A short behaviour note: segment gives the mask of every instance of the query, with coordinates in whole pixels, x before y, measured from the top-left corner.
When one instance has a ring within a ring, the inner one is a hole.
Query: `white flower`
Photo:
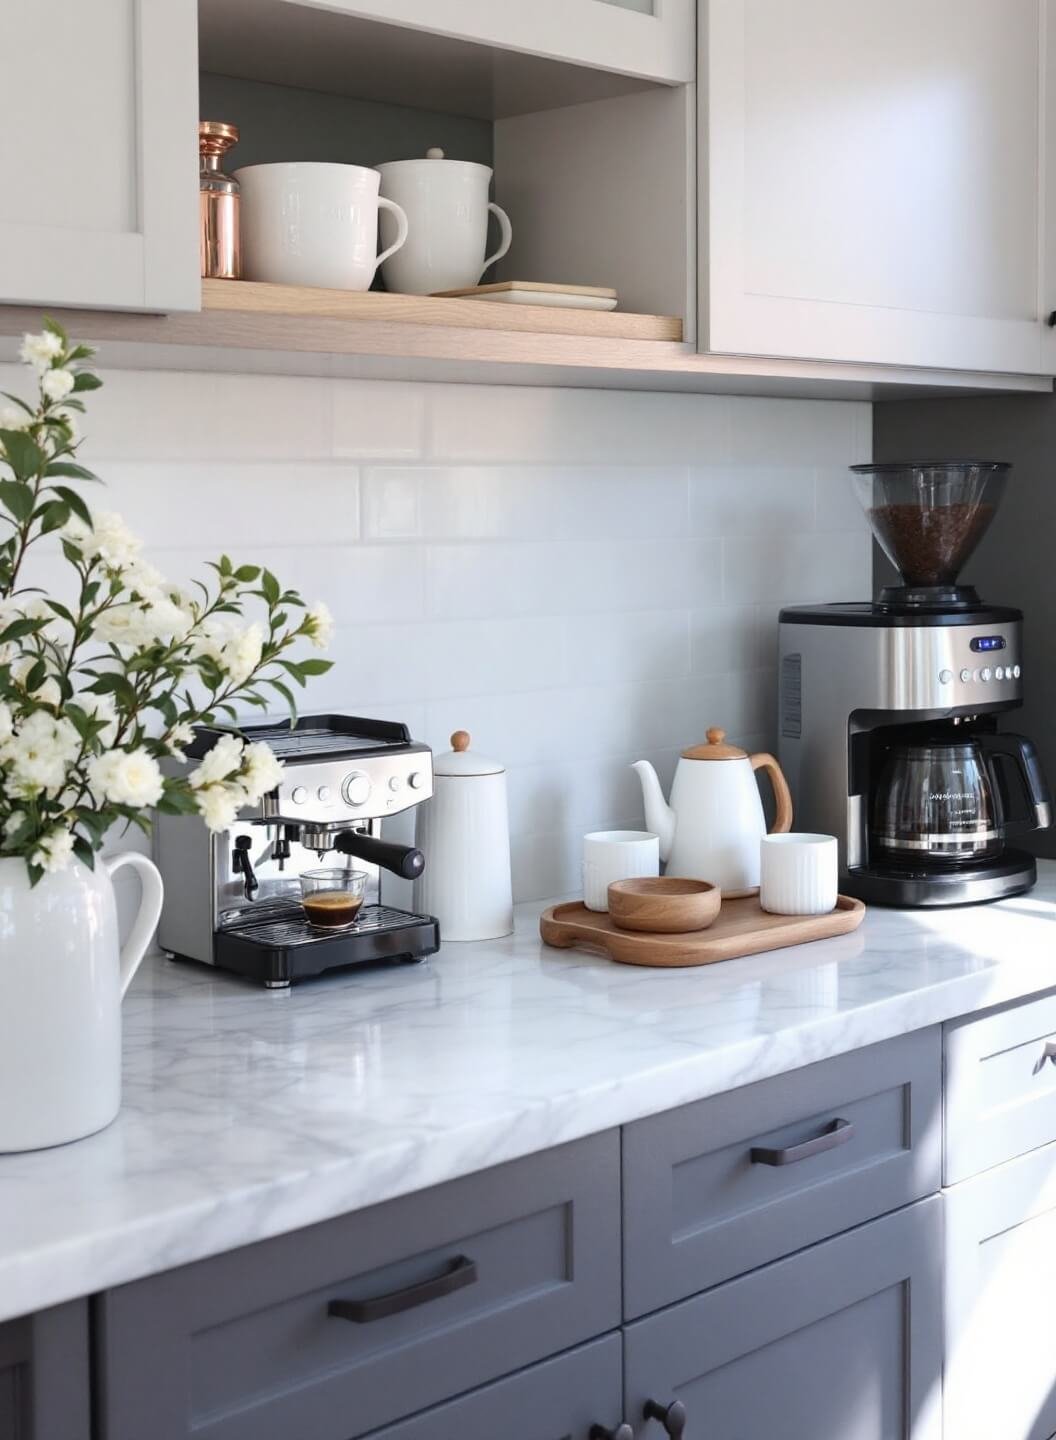
[[[280,784],[283,774],[283,766],[265,742],[249,743],[245,748],[241,781],[249,803],[255,803]]]
[[[61,703],[62,693],[58,681],[52,677],[47,677],[33,693],[34,697],[44,704],[57,709]]]
[[[238,788],[220,783],[209,785],[197,792],[196,799],[199,810],[209,831],[221,831],[233,824],[243,797]]]
[[[157,762],[142,747],[131,751],[110,750],[92,758],[88,766],[89,785],[96,795],[108,802],[142,808],[155,805],[163,794],[163,778]]]
[[[34,416],[18,407],[11,404],[0,409],[0,428],[12,431],[25,431],[34,421]]]
[[[179,723],[173,727],[168,736],[167,742],[170,754],[179,759],[185,759],[184,747],[192,743],[195,737],[194,727],[187,723]]]
[[[69,370],[62,368],[53,368],[47,370],[43,375],[41,381],[41,389],[48,399],[56,402],[64,400],[73,390],[75,381],[74,376]]]
[[[49,370],[53,360],[62,355],[63,345],[59,336],[49,331],[38,334],[24,334],[19,354],[23,362],[34,367],[40,373]]]
[[[65,868],[73,853],[74,835],[67,827],[49,831],[39,842],[37,850],[31,856],[30,863],[49,873],[55,873]]]
[[[0,743],[6,740],[13,734],[13,720],[11,708],[6,702],[0,701]]]
[[[64,718],[57,718],[40,709],[21,721],[16,732],[0,745],[0,761],[6,772],[5,788],[9,794],[29,797],[44,791],[58,791],[65,785],[67,765],[74,760],[80,751],[80,741],[74,726]]]
[[[235,686],[244,684],[260,664],[263,646],[263,632],[259,624],[253,623],[243,630],[235,632],[223,646],[219,663]]]
[[[138,604],[120,604],[104,610],[93,622],[93,637],[102,642],[132,649],[137,649],[150,644],[155,637],[147,619],[145,608]]]
[[[200,789],[226,779],[242,768],[245,747],[244,742],[237,736],[225,733],[221,735],[189,777],[189,782],[193,789]]]
[[[308,624],[307,632],[312,644],[319,649],[326,649],[330,644],[334,630],[334,619],[327,605],[322,601],[317,601],[307,612],[305,617]]]
[[[25,815],[23,811],[14,810],[8,816],[3,825],[3,832],[6,837],[13,835],[21,826],[25,819]]]
[[[60,531],[61,536],[76,546],[87,559],[99,559],[112,573],[134,568],[138,563],[142,542],[127,526],[118,513],[101,511],[93,514],[91,529],[74,515]]]

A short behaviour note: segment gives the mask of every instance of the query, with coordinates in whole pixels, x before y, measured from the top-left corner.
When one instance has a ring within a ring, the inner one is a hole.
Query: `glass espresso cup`
[[[306,918],[312,927],[322,931],[333,931],[347,928],[353,924],[363,904],[368,876],[363,872],[336,867],[307,870],[300,875],[302,903]]]

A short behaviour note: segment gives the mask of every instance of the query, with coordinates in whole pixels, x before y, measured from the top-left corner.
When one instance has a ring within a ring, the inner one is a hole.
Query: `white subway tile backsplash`
[[[104,391],[89,397],[85,457],[111,485],[90,498],[121,513],[145,538],[150,559],[177,581],[220,552],[267,565],[310,600],[322,597],[336,614],[335,668],[299,696],[303,710],[337,709],[405,721],[416,735],[445,750],[454,729],[470,729],[474,746],[508,765],[516,891],[524,899],[576,890],[584,830],[644,823],[633,759],[651,758],[668,784],[679,752],[717,724],[750,749],[775,746],[776,611],[784,603],[867,596],[870,586],[870,542],[844,467],[870,454],[870,408],[863,404],[238,375],[106,371]],[[54,583],[56,556],[44,554],[28,583]],[[0,387],[26,390],[24,371],[4,366]]]

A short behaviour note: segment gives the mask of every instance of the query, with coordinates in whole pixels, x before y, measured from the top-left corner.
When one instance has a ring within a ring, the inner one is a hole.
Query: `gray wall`
[[[1034,395],[879,403],[874,409],[874,455],[877,460],[972,457],[1007,460],[1014,464],[1002,506],[975,556],[968,562],[962,579],[977,586],[982,598],[1022,608],[1025,615],[1024,663],[1025,705],[1003,727],[1027,733],[1038,746],[1051,786],[1056,786],[1056,568],[1052,562],[1056,536],[1056,397]],[[1049,831],[1031,846],[1037,853],[1056,858],[1056,832]],[[886,561],[877,565],[877,584],[888,583]]]
[[[243,165],[294,160],[326,161],[373,166],[385,161],[423,156],[430,146],[441,146],[450,158],[492,164],[492,127],[489,121],[360,100],[342,96],[207,73],[200,74],[200,118],[237,123],[242,134],[224,166],[229,172]]]

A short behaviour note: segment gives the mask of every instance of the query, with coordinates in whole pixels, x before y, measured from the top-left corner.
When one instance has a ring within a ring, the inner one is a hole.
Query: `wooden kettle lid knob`
[[[471,739],[470,733],[464,730],[458,730],[451,735],[451,747],[454,752],[459,753],[466,751],[470,747]]]
[[[726,733],[724,729],[717,727],[712,727],[707,730],[706,735],[707,742],[712,745],[720,745],[725,739]]]

